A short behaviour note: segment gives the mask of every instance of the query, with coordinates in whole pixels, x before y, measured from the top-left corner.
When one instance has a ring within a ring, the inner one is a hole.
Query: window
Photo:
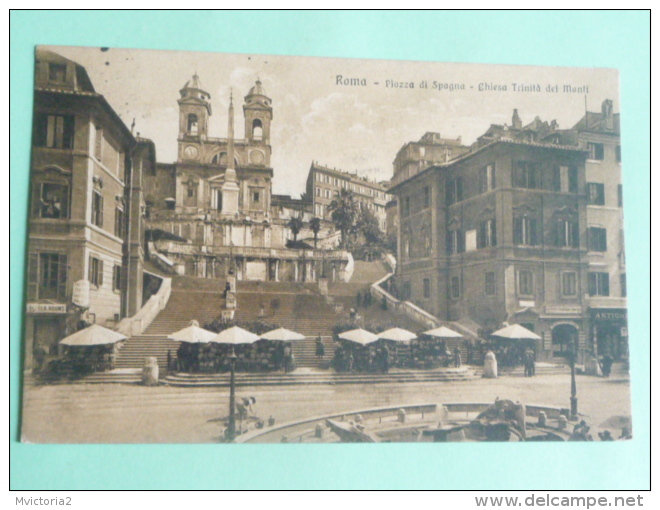
[[[103,151],[103,129],[99,126],[95,126],[94,149],[94,156],[98,161],[102,161]]]
[[[578,193],[578,174],[577,167],[573,166],[561,166],[557,165],[553,167],[553,190],[558,192],[569,193]]]
[[[617,201],[618,207],[623,207],[623,193],[622,186],[620,183],[617,187]]]
[[[537,229],[537,220],[538,219],[526,216],[514,217],[514,245],[535,246],[538,244]]]
[[[579,230],[577,221],[568,219],[560,219],[557,223],[557,247],[564,247],[579,248]]]
[[[55,299],[66,300],[67,266],[67,255],[58,253],[31,253],[28,257],[28,300],[47,299]]]
[[[316,190],[316,195],[317,197],[321,197],[321,188],[317,187]]]
[[[607,251],[607,232],[605,228],[591,227],[588,230],[588,250],[596,252],[603,252]]]
[[[124,212],[122,207],[116,207],[115,212],[115,236],[122,239],[124,238]]]
[[[574,272],[562,272],[561,275],[561,295],[564,297],[573,297],[577,296],[577,274]]]
[[[590,296],[609,296],[609,274],[605,272],[593,272],[588,274],[588,290]]]
[[[73,148],[74,131],[74,115],[56,115],[38,114],[35,116],[34,131],[34,145],[42,147],[64,149],[69,149]]]
[[[188,134],[193,135],[197,135],[198,133],[198,119],[197,115],[191,113],[191,114],[188,115],[187,120],[187,130]]]
[[[89,260],[88,277],[89,283],[97,288],[103,286],[103,261],[100,259],[91,255],[90,254]]]
[[[457,229],[455,230],[451,230],[447,232],[447,253],[450,255],[465,252],[465,233],[462,231]]]
[[[492,163],[480,169],[479,174],[479,192],[484,193],[491,190],[495,188],[495,167]]]
[[[615,153],[616,161],[620,163],[621,161],[621,147],[620,145],[616,145],[615,148]]]
[[[485,285],[484,290],[486,295],[491,296],[496,295],[495,280],[495,272],[485,272]]]
[[[419,152],[420,158],[424,158],[425,156],[425,147],[419,147]]]
[[[450,295],[452,299],[459,299],[461,295],[461,280],[459,276],[455,276],[451,278],[451,282]]]
[[[588,142],[587,145],[587,150],[589,153],[588,159],[593,160],[604,160],[604,144],[600,143],[596,143]]]
[[[455,203],[463,200],[463,182],[461,177],[457,177],[459,178],[452,179],[447,182],[447,205],[451,205]]]
[[[263,136],[263,128],[262,121],[259,119],[254,119],[252,127],[252,136],[254,140],[262,140]]]
[[[605,205],[604,190],[604,184],[600,183],[588,183],[587,187],[588,189],[588,203],[591,205]]]
[[[56,83],[65,83],[66,75],[66,64],[50,63],[48,65],[48,81]]]
[[[514,165],[513,182],[513,186],[518,188],[535,189],[539,187],[540,177],[539,165],[537,163],[526,161],[519,161]]]
[[[430,285],[430,279],[426,278],[424,279],[423,280],[423,294],[424,298],[430,298],[430,292],[431,294]]]
[[[534,274],[530,271],[518,271],[518,294],[521,296],[534,296]]]
[[[190,187],[187,190],[187,197],[189,198],[193,198],[194,196],[194,188]]]
[[[68,218],[69,187],[67,185],[52,183],[35,183],[33,190],[33,198],[32,213],[33,217],[56,219],[63,219]]]
[[[120,291],[122,287],[121,276],[122,278],[122,267],[119,265],[114,265],[113,268],[113,291]]]
[[[405,197],[403,203],[403,215],[406,216],[410,215],[410,197]]]
[[[620,274],[620,289],[621,297],[627,297],[627,284],[626,275],[627,274],[624,273]]]
[[[92,200],[91,223],[99,227],[103,227],[103,196],[98,191],[94,190],[92,193]]]
[[[260,202],[260,192],[258,191],[254,191],[252,194],[252,200],[253,204],[259,204]]]
[[[496,245],[496,226],[494,218],[480,222],[477,241],[477,248],[484,248],[494,246]]]
[[[423,203],[425,208],[431,207],[430,206],[430,188],[427,186],[423,188]]]

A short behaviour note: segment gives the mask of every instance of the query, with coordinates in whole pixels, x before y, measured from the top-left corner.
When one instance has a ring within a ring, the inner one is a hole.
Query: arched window
[[[218,164],[219,158],[218,154],[217,154],[215,155],[214,155],[211,161],[212,164]]]
[[[197,115],[193,114],[188,114],[187,132],[192,135],[196,135],[198,132],[198,119]]]
[[[254,140],[262,140],[263,136],[263,128],[262,121],[259,119],[254,119],[252,125],[252,136]]]

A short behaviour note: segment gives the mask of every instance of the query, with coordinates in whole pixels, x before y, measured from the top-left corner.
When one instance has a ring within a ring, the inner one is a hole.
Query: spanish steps
[[[370,285],[388,273],[382,262],[365,262],[357,261],[351,282],[345,283],[330,283],[328,296],[320,295],[317,283],[237,281],[237,304],[235,319],[241,322],[260,320],[304,334],[307,339],[291,343],[297,367],[327,368],[334,353],[333,329],[335,325],[349,320],[351,308],[356,308],[358,290],[363,296],[367,293]],[[174,357],[179,343],[168,339],[167,335],[189,325],[191,320],[197,320],[201,326],[220,317],[225,305],[224,292],[225,280],[177,276],[173,276],[171,296],[166,306],[140,336],[136,335],[126,341],[117,358],[116,368],[142,368],[146,356],[155,356],[163,369],[166,365],[168,350]],[[365,324],[377,324],[394,325],[416,331],[420,329],[420,325],[406,316],[389,310],[382,310],[379,303],[374,303],[369,307],[357,308],[358,315],[362,316]],[[322,357],[317,357],[315,338],[320,335],[324,342],[326,354]]]

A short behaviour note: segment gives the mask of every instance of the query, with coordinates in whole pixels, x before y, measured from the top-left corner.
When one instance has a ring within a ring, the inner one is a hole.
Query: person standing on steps
[[[324,357],[325,353],[325,349],[323,341],[320,332],[316,339],[316,355],[319,359]]]

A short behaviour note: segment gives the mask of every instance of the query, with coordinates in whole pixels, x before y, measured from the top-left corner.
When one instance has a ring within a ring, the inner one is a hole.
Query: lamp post
[[[228,441],[233,441],[236,436],[235,393],[235,368],[237,357],[234,351],[234,347],[232,345],[232,350],[229,356],[230,366],[230,386],[229,409],[229,413],[227,437]]]
[[[576,381],[576,376],[575,367],[577,355],[577,338],[573,338],[571,344],[570,358],[571,378],[571,385],[570,408],[570,420],[577,420],[578,416],[578,403]]]

